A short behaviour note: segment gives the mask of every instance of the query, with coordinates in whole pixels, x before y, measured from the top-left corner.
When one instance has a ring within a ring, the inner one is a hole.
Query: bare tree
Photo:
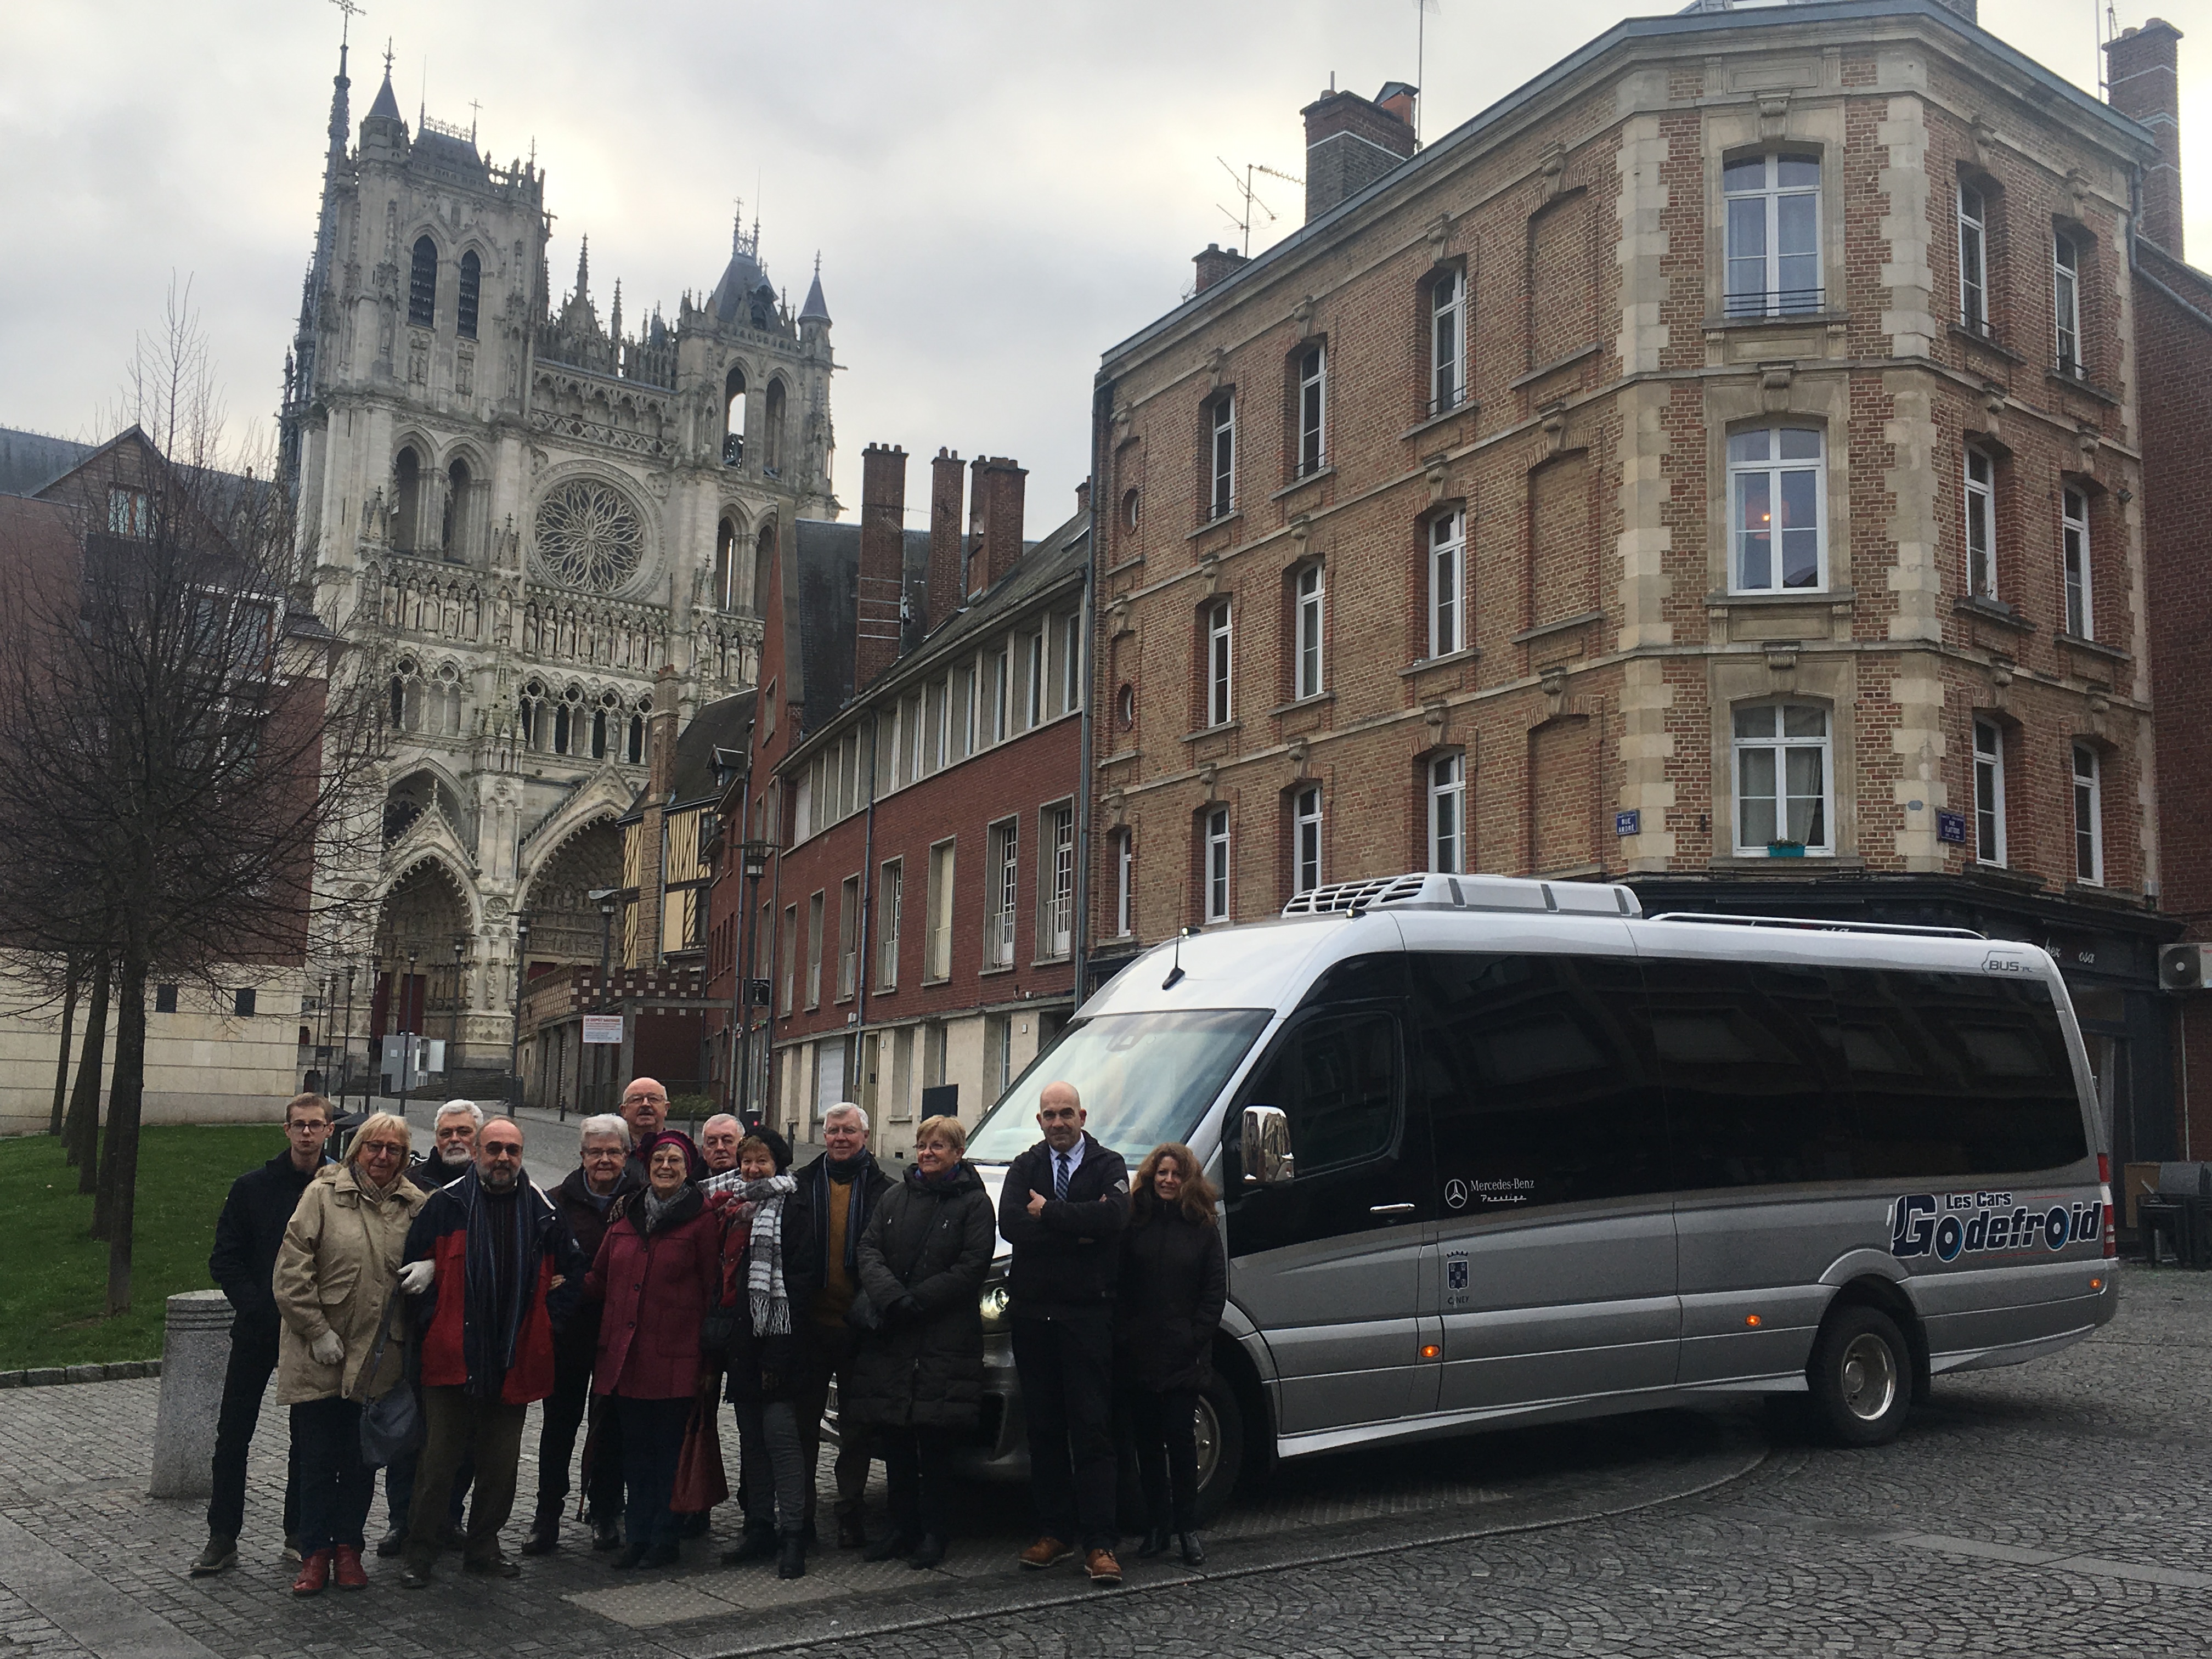
[[[76,559],[0,558],[0,831],[15,867],[0,900],[0,939],[24,951],[106,959],[107,975],[94,968],[86,1054],[71,1114],[96,1103],[104,983],[111,977],[116,1024],[106,1147],[99,1158],[95,1232],[109,1240],[108,1311],[129,1307],[136,1170],[144,1085],[148,984],[154,976],[219,987],[224,973],[301,961],[318,913],[337,901],[319,891],[318,872],[358,862],[359,850],[341,843],[374,820],[358,804],[381,744],[378,700],[338,649],[338,635],[313,614],[307,551],[295,546],[289,504],[268,475],[220,451],[221,418],[201,334],[185,296],[173,293],[164,331],[143,341],[125,395],[131,428],[83,470],[76,496],[82,532]],[[89,1136],[76,1146],[81,1175],[94,1162]]]

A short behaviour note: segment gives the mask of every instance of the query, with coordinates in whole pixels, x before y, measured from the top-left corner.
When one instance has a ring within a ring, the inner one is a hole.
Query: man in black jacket
[[[301,1094],[289,1103],[284,1114],[288,1150],[234,1180],[217,1222],[208,1269],[234,1309],[230,1351],[217,1423],[206,1547],[190,1565],[191,1576],[210,1576],[234,1566],[243,1518],[247,1455],[269,1379],[277,1365],[280,1320],[273,1294],[273,1272],[278,1249],[301,1194],[323,1164],[334,1114],[331,1102],[319,1094]],[[295,1459],[289,1462],[283,1512],[286,1549],[295,1547],[297,1471]]]
[[[620,1523],[623,1505],[623,1463],[618,1414],[602,1407],[612,1396],[591,1393],[600,1322],[600,1304],[584,1302],[581,1282],[565,1284],[547,1300],[554,1337],[554,1382],[541,1419],[535,1516],[521,1553],[534,1557],[556,1549],[562,1516],[570,1486],[569,1468],[579,1427],[588,1419],[592,1457],[586,1493],[594,1551],[611,1551],[621,1547]],[[625,1167],[629,1148],[628,1127],[619,1115],[587,1116],[580,1125],[580,1164],[550,1195],[586,1263],[596,1259],[615,1202],[642,1188]]]
[[[868,1118],[863,1108],[842,1101],[823,1114],[824,1155],[799,1171],[787,1225],[787,1258],[800,1263],[814,1290],[802,1328],[801,1383],[796,1403],[807,1480],[806,1522],[814,1526],[821,1427],[833,1379],[843,1397],[858,1338],[844,1318],[858,1288],[858,1244],[870,1218],[892,1183],[867,1151]],[[841,1415],[835,1472],[836,1525],[841,1549],[865,1545],[864,1497],[870,1462],[868,1435]],[[763,1134],[773,1152],[778,1140]]]
[[[1078,1091],[1066,1081],[1054,1081],[1040,1092],[1037,1119],[1045,1138],[1013,1161],[1002,1188],[997,1225],[1012,1250],[1007,1283],[1013,1354],[1027,1422],[1032,1492],[1042,1534],[1018,1558],[1024,1567],[1043,1570],[1069,1558],[1079,1542],[1093,1583],[1117,1585],[1115,1450],[1111,1434],[1112,1308],[1116,1280],[1117,1241],[1127,1218],[1129,1180],[1123,1158],[1088,1133]]]

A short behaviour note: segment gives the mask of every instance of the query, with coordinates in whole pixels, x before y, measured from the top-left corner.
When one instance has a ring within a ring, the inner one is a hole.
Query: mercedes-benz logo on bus
[[[1448,1182],[1444,1191],[1445,1201],[1449,1208],[1456,1211],[1465,1207],[1468,1200],[1469,1194],[1468,1187],[1462,1180],[1454,1178]]]

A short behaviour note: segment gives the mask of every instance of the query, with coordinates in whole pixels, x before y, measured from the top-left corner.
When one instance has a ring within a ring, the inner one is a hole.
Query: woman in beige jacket
[[[374,1472],[360,1460],[359,1426],[362,1404],[402,1382],[405,1316],[400,1315],[374,1376],[368,1374],[412,1218],[428,1197],[405,1176],[410,1137],[404,1117],[381,1112],[368,1118],[356,1136],[343,1164],[324,1169],[304,1191],[279,1249],[272,1284],[282,1321],[277,1378],[279,1402],[290,1407],[291,1432],[298,1463],[300,1540],[303,1565],[293,1593],[302,1597],[319,1593],[333,1577],[342,1590],[367,1587],[361,1556]]]

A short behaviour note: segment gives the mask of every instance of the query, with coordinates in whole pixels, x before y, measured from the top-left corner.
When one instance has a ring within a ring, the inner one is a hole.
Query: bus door
[[[1422,950],[1410,955],[1419,1060],[1415,1097],[1427,1105],[1436,1150],[1431,1190],[1440,1210],[1430,1293],[1441,1328],[1437,1410],[1469,1413],[1672,1385],[1680,1329],[1674,1213],[1667,1188],[1665,1121],[1638,969],[1623,929],[1620,956]]]

